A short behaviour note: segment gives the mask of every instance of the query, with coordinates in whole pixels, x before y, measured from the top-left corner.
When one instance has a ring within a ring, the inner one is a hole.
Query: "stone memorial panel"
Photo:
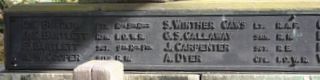
[[[28,13],[20,14],[18,13],[6,14],[6,69],[72,69],[80,64],[90,60],[108,60],[112,59],[122,61],[125,66],[125,70],[256,70],[279,71],[320,71],[320,14],[249,14],[219,14],[205,15],[201,14],[197,15],[171,14],[150,14],[142,15],[144,12],[132,14],[98,13]]]

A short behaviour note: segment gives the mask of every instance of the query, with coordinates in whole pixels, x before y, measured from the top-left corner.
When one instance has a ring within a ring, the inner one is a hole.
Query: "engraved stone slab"
[[[196,14],[190,15],[178,13],[159,14],[157,11],[151,12],[113,13],[111,12],[71,13],[12,13],[6,14],[6,49],[7,53],[6,68],[9,69],[72,69],[76,66],[84,62],[91,60],[107,60],[112,59],[122,61],[125,66],[125,70],[265,70],[288,71],[320,71],[320,14],[288,14],[284,13],[262,14],[211,14]]]

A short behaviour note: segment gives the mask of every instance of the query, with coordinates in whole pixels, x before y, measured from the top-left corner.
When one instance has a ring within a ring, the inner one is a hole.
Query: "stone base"
[[[125,77],[124,75],[124,80],[320,80],[320,73],[312,72],[126,72]],[[0,80],[73,80],[73,76],[71,71],[51,71],[47,72],[35,71],[30,72],[26,71],[22,72],[1,72],[0,75]]]
[[[165,2],[169,0],[79,0],[79,3],[121,3],[136,2]]]

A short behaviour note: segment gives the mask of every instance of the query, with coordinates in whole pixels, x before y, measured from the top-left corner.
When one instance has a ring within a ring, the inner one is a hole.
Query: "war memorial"
[[[320,80],[320,1],[314,0],[285,0],[281,1],[275,0],[188,0],[184,1],[148,0],[81,0],[77,3],[47,3],[18,5],[5,9],[4,13],[5,29],[5,68],[0,74],[0,80],[117,80],[120,78],[113,78],[112,76],[123,76],[123,80]],[[111,75],[112,78],[105,79],[99,75]],[[83,74],[91,75],[89,79],[82,78],[87,76]],[[88,66],[94,67],[86,71]],[[111,71],[113,70],[119,70],[124,72]],[[86,67],[78,67],[82,65],[86,65]],[[91,62],[92,64],[83,64]],[[100,66],[91,66],[98,64]]]

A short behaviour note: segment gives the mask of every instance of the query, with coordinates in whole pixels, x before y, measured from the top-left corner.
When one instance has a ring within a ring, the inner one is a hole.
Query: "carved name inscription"
[[[140,16],[101,16],[83,15],[79,16],[65,15],[61,16],[53,15],[45,15],[29,14],[29,16],[7,15],[6,38],[6,42],[7,58],[6,63],[7,69],[72,69],[77,65],[90,60],[108,60],[112,59],[122,61],[125,65],[125,70],[271,70],[294,71],[320,71],[320,15],[294,14],[286,14],[279,15],[275,14],[265,15],[208,15],[206,16],[198,15],[187,16],[189,15],[177,16],[172,15]]]

